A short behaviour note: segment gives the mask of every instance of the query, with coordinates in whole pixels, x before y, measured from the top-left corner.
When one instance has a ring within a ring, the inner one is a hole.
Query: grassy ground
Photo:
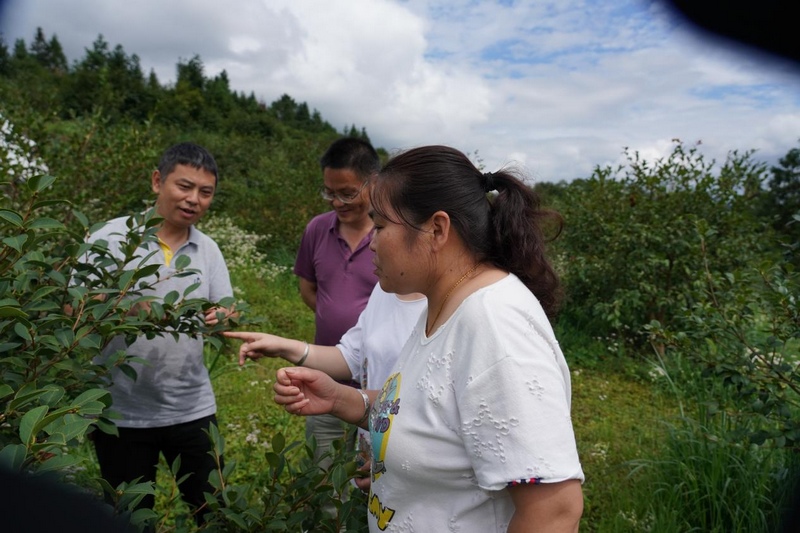
[[[658,387],[625,374],[608,370],[572,368],[573,397],[572,412],[579,452],[586,479],[584,486],[585,507],[581,530],[590,532],[643,531],[641,520],[636,514],[636,504],[638,476],[634,474],[634,461],[651,458],[657,456],[666,431],[663,422],[674,410]]]

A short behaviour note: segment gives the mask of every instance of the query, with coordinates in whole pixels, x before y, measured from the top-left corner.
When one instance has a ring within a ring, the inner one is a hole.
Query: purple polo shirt
[[[339,224],[334,210],[314,217],[308,224],[303,235],[294,268],[295,275],[317,284],[315,321],[316,331],[314,343],[320,345],[335,346],[347,330],[356,324],[357,320],[378,280],[374,272],[375,267],[372,261],[374,254],[369,248],[373,232],[366,236],[353,252],[339,232]]]

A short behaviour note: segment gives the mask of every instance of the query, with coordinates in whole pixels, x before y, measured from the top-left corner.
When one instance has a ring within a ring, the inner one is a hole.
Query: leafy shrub
[[[615,331],[644,343],[643,327],[653,320],[673,328],[682,317],[682,309],[697,298],[697,274],[703,270],[704,263],[715,273],[733,272],[765,254],[769,244],[749,202],[763,180],[764,165],[753,161],[750,153],[740,154],[733,152],[720,168],[705,160],[696,147],[687,148],[678,141],[669,157],[652,163],[643,160],[638,153],[627,153],[627,167],[596,169],[591,178],[571,183],[557,199],[557,205],[567,223],[563,237],[556,242],[557,260],[565,281],[568,299],[563,319],[598,336],[606,336]],[[701,245],[706,246],[706,254],[701,253]]]
[[[678,353],[695,364],[705,381],[720,384],[723,389],[717,396],[706,400],[715,412],[728,412],[731,417],[741,420],[740,426],[733,438],[759,445],[768,443],[777,448],[800,449],[800,277],[789,264],[775,264],[765,260],[760,266],[734,273],[716,274],[707,269],[701,273],[707,290],[705,296],[686,309],[686,322],[692,326],[678,331],[652,324],[648,328],[656,341],[665,345],[668,352]]]
[[[112,355],[107,362],[97,364],[94,360],[113,337],[122,335],[130,339],[138,335],[150,336],[175,333],[201,333],[203,326],[195,317],[211,306],[211,302],[185,298],[177,293],[157,302],[151,297],[140,296],[140,290],[151,286],[145,279],[153,273],[153,266],[124,270],[123,265],[137,262],[136,249],[140,242],[154,238],[157,219],[142,217],[145,232],[135,231],[132,223],[124,258],[116,259],[108,251],[104,243],[89,244],[83,241],[89,226],[81,212],[71,211],[75,222],[69,227],[54,217],[64,214],[64,201],[44,199],[41,194],[53,184],[55,178],[41,175],[15,183],[3,183],[6,198],[18,201],[0,210],[0,232],[5,236],[0,247],[0,373],[0,396],[5,402],[0,429],[0,459],[13,468],[37,471],[58,470],[75,464],[79,459],[71,453],[71,448],[95,428],[115,433],[109,409],[110,398],[102,386],[111,366],[117,366],[134,379],[135,373],[129,365],[130,358],[121,352]],[[136,309],[143,301],[151,304],[149,311]],[[192,271],[184,266],[180,275],[188,275]],[[91,254],[93,262],[85,261]]]
[[[249,233],[236,225],[232,219],[225,215],[211,216],[205,218],[198,227],[217,242],[222,252],[229,270],[234,273],[250,273],[259,279],[267,281],[273,280],[279,275],[288,271],[286,265],[280,265],[268,260],[267,255],[261,251],[272,238],[272,235],[260,235]]]
[[[640,463],[653,470],[651,498],[647,498],[655,531],[706,531],[765,532],[778,530],[796,479],[800,479],[800,462],[796,459],[800,444],[800,278],[790,264],[765,260],[749,269],[723,273],[715,272],[706,265],[698,274],[698,285],[703,287],[696,300],[684,307],[685,318],[682,329],[669,329],[656,322],[647,327],[655,343],[666,348],[661,364],[662,374],[670,376],[685,414],[672,428],[662,458]],[[707,246],[701,237],[701,259],[706,257]]]

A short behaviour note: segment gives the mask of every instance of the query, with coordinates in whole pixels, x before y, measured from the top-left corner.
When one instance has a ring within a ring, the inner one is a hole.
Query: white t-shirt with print
[[[584,478],[578,456],[570,415],[571,393],[569,370],[541,305],[516,276],[511,275],[470,295],[442,327],[429,338],[424,335],[425,319],[422,315],[370,415],[373,479],[368,508],[370,531],[414,531],[505,532],[514,510],[506,486],[522,479],[545,483]]]
[[[366,306],[360,315],[356,325],[346,332],[337,345],[349,367],[354,381],[358,382],[362,389],[380,389],[394,366],[398,356],[419,318],[427,307],[427,301],[424,297],[414,300],[401,300],[396,294],[384,292],[378,283],[373,290]],[[359,429],[359,438],[358,449],[364,451],[369,450],[369,432]]]

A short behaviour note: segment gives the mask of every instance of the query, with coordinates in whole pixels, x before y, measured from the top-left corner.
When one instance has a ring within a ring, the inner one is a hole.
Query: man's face
[[[156,212],[165,219],[165,223],[178,228],[187,228],[191,225],[196,224],[209,208],[215,194],[216,180],[214,174],[202,169],[198,169],[185,165],[177,165],[173,171],[162,181],[158,169],[152,174],[152,189],[158,196],[156,202]]]
[[[364,187],[364,183],[355,172],[349,169],[334,169],[326,167],[323,171],[323,186],[326,191],[345,198],[355,196],[352,202],[344,203],[335,196],[330,202],[337,215],[339,222],[345,225],[357,225],[368,219],[370,207],[369,198],[369,186]]]

